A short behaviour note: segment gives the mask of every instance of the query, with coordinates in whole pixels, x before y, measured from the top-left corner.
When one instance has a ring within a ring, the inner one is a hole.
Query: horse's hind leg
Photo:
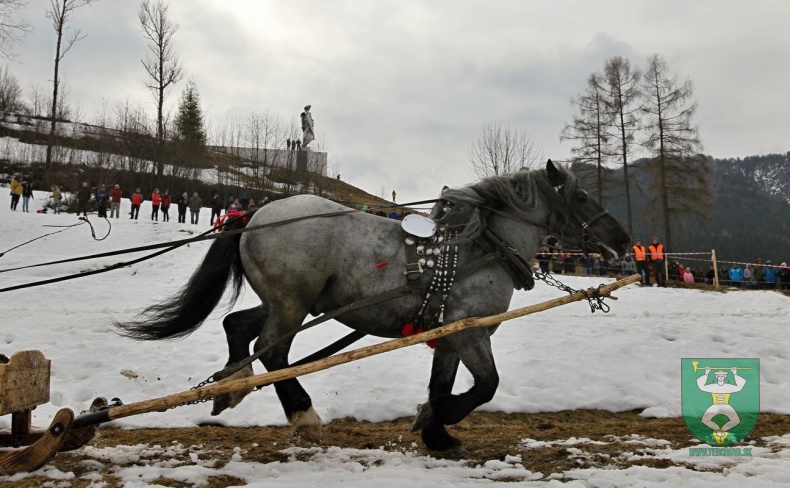
[[[261,305],[254,308],[232,313],[225,317],[223,323],[229,350],[229,357],[226,366],[240,362],[249,356],[249,346],[252,341],[259,336],[268,315],[268,307]],[[213,407],[211,415],[217,415],[226,409],[235,407],[254,389],[248,388],[215,397],[213,401]],[[254,375],[252,365],[248,365],[227,377],[231,379],[237,379]]]
[[[460,332],[446,338],[446,346],[457,351],[457,357],[451,352],[439,353],[439,347],[434,358],[428,404],[423,406],[415,422],[414,428],[422,428],[421,436],[427,447],[434,450],[446,450],[460,447],[460,441],[448,433],[444,426],[458,423],[476,408],[492,399],[496,391],[499,380],[491,349],[488,331],[478,329]],[[452,383],[457,367],[459,358],[474,377],[474,386],[466,392],[455,395],[451,393]]]
[[[258,350],[270,344],[275,344],[261,356],[261,361],[269,372],[289,366],[288,357],[293,337],[276,342],[287,333],[300,326],[307,313],[297,311],[292,307],[279,307],[270,311],[262,333],[254,348]],[[296,378],[275,383],[274,387],[289,421],[295,428],[297,432],[312,441],[320,441],[321,420],[313,408],[311,398]]]
[[[229,314],[223,321],[223,325],[228,343],[229,353],[228,365],[241,361],[249,356],[249,347],[251,342],[260,336],[262,330],[265,322],[268,316],[268,307],[263,304],[257,307]]]

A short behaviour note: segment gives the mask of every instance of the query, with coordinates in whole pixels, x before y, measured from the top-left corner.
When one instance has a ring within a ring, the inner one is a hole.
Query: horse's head
[[[585,252],[596,252],[616,258],[624,254],[630,242],[630,237],[617,220],[605,209],[594,200],[588,196],[587,192],[578,187],[576,178],[569,172],[553,164],[549,159],[546,165],[547,176],[549,181],[563,201],[562,222],[556,223],[561,234],[560,238],[565,243],[578,246]]]

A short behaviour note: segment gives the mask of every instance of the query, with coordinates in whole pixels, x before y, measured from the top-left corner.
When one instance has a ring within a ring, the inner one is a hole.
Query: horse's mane
[[[485,178],[476,183],[466,187],[445,189],[441,195],[441,199],[433,208],[429,216],[439,225],[443,225],[459,230],[459,235],[454,239],[456,243],[468,242],[480,236],[485,230],[490,212],[486,211],[485,207],[508,212],[528,220],[541,202],[548,206],[554,220],[553,225],[563,226],[570,216],[567,210],[573,203],[574,193],[578,186],[577,180],[572,173],[558,165],[557,169],[565,175],[564,191],[560,194],[550,181],[546,169],[530,170],[522,170],[512,173]],[[444,207],[451,209],[445,212]]]

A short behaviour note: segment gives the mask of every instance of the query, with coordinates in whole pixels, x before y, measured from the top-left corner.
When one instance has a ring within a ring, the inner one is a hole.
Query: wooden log
[[[159,411],[190,402],[205,399],[235,391],[272,383],[301,376],[371,356],[422,343],[474,327],[488,327],[509,320],[585,299],[597,293],[601,296],[610,297],[610,292],[641,280],[640,275],[636,274],[611,284],[603,286],[599,289],[592,288],[569,295],[530,306],[486,317],[471,317],[415,335],[392,340],[329,357],[318,361],[233,380],[227,379],[195,389],[166,396],[110,408],[99,412],[82,415],[76,419],[72,427],[81,427],[154,411]]]

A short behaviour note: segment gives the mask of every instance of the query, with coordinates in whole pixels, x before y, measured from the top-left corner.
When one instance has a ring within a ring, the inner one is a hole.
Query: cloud
[[[559,132],[575,113],[568,100],[582,91],[589,73],[602,70],[605,59],[618,54],[643,67],[649,54],[662,53],[674,74],[694,80],[699,108],[697,117],[706,151],[718,156],[740,156],[769,151],[782,152],[788,125],[781,101],[790,98],[790,66],[784,61],[790,46],[790,34],[783,24],[790,13],[790,4],[776,0],[750,4],[732,1],[636,3],[623,0],[546,2],[447,0],[431,1],[296,0],[287,2],[198,0],[170,3],[171,18],[180,25],[174,40],[188,77],[198,84],[207,119],[216,126],[229,116],[264,111],[296,126],[302,106],[312,103],[319,141],[330,149],[330,158],[340,162],[344,178],[374,194],[384,185],[398,190],[399,200],[416,200],[437,194],[442,185],[458,186],[473,179],[466,162],[468,148],[486,121],[501,121],[527,130],[552,158],[563,159],[570,153],[570,142],[559,143]],[[139,101],[153,113],[153,100],[142,84],[145,77],[140,61],[147,46],[137,24],[137,2],[98,2],[74,13],[71,22],[89,35],[67,55],[62,68],[74,101],[80,103],[83,114],[95,113],[104,102]],[[11,67],[25,86],[51,81],[54,34],[43,14],[48,0],[32,0],[27,10],[36,30],[21,47],[22,62]],[[167,107],[174,108],[184,82],[171,90]]]

